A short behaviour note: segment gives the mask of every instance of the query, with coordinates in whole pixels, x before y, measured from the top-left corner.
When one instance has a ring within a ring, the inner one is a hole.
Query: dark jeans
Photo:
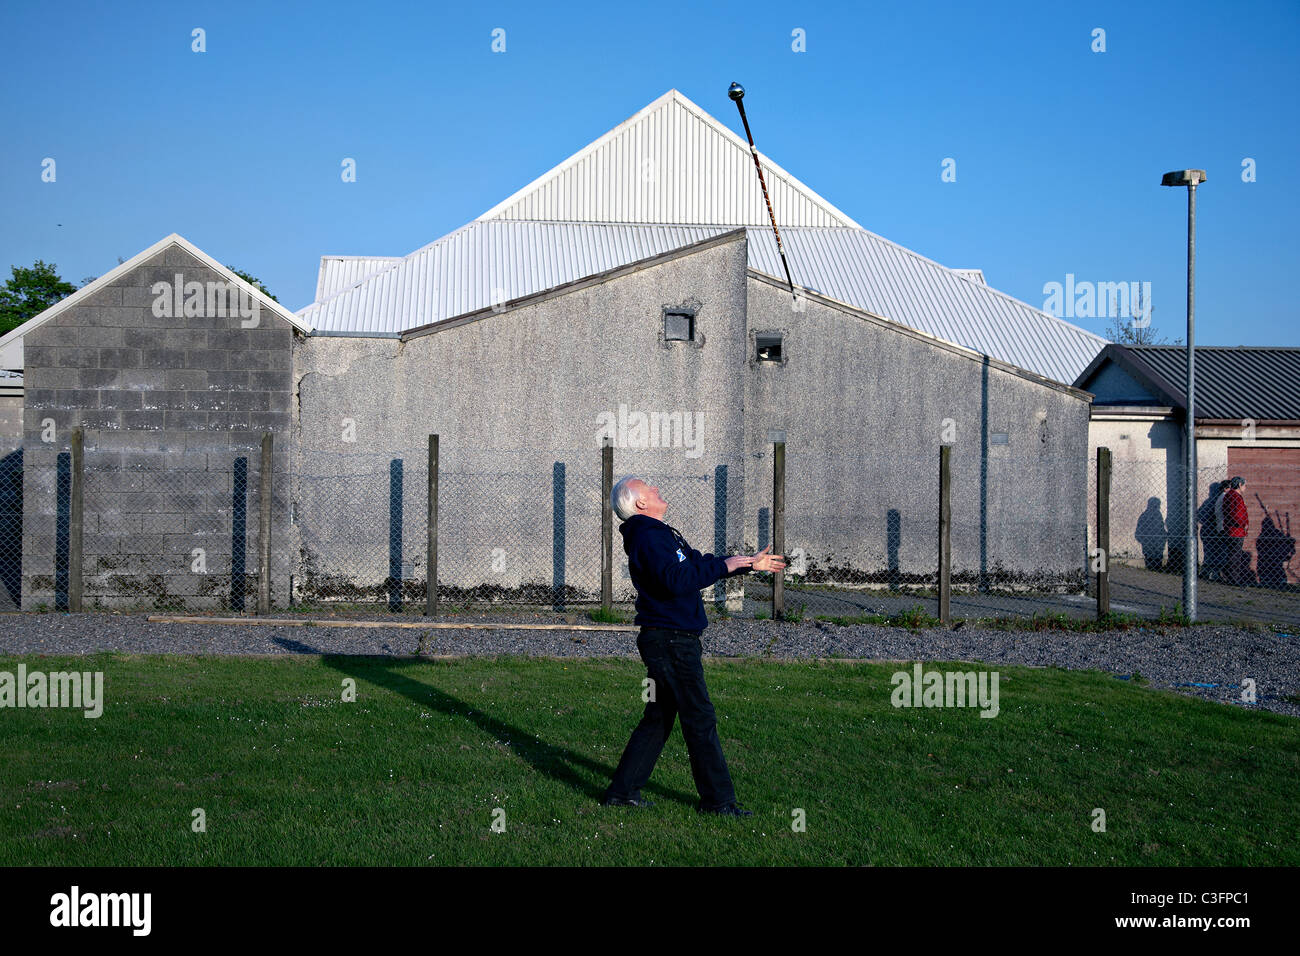
[[[701,663],[701,646],[698,632],[659,629],[642,627],[637,640],[638,649],[653,685],[653,699],[646,704],[644,715],[632,734],[606,793],[606,797],[639,798],[641,789],[647,783],[676,718],[679,714],[695,783],[704,809],[715,809],[735,802],[735,794],[716,728],[715,712],[708,695]]]

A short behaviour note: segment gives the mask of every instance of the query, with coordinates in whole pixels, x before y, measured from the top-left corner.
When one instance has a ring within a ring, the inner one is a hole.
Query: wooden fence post
[[[273,473],[273,434],[268,432],[263,435],[261,445],[261,461],[259,479],[259,571],[257,610],[258,615],[267,615],[270,610],[271,536]]]
[[[426,569],[427,571],[425,616],[434,616],[437,612],[438,590],[438,574],[437,570],[439,465],[439,434],[429,434],[428,439]]]
[[[772,509],[772,553],[784,555],[785,507],[785,440],[773,442],[774,450],[773,502]],[[784,571],[775,571],[773,575],[772,606],[772,620],[779,620],[784,616],[785,608],[784,583]]]
[[[84,579],[84,428],[79,426],[73,429],[71,438],[69,533],[68,586],[69,612],[80,613],[83,609]]]
[[[1100,446],[1097,450],[1097,500],[1096,504],[1097,552],[1094,557],[1094,565],[1097,569],[1097,613],[1099,621],[1110,612],[1109,579],[1110,521],[1111,449]]]
[[[951,626],[950,590],[951,586],[951,445],[941,445],[940,450],[939,512],[939,543],[938,590],[939,616],[940,622],[945,626]]]
[[[604,611],[609,612],[612,608],[613,515],[611,501],[613,482],[613,445],[607,437],[602,448],[602,510],[601,533],[601,603]]]

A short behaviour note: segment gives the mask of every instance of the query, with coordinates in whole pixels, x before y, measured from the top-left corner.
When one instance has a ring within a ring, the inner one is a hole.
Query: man
[[[656,488],[631,475],[620,480],[613,488],[610,504],[620,520],[631,580],[638,593],[635,622],[641,628],[636,645],[648,672],[650,696],[641,721],[633,731],[602,802],[611,806],[651,806],[640,796],[679,714],[700,802],[696,811],[736,817],[753,815],[738,804],[716,728],[716,719],[703,676],[700,637],[708,623],[699,592],[721,579],[751,571],[780,571],[786,566],[783,556],[769,554],[770,547],[752,556],[718,557],[692,549],[679,532],[662,521],[668,506]]]
[[[1223,580],[1232,585],[1242,586],[1249,583],[1248,560],[1242,548],[1249,524],[1246,506],[1238,489],[1244,486],[1245,480],[1238,475],[1230,480],[1215,505],[1216,523],[1222,538]]]

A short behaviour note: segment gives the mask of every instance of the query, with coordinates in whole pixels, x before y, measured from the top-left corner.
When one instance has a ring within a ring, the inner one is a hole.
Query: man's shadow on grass
[[[358,681],[365,680],[399,694],[424,707],[430,707],[445,714],[463,717],[497,740],[507,743],[511,750],[539,772],[598,802],[605,792],[605,786],[588,782],[576,769],[580,768],[606,781],[612,778],[614,767],[589,758],[568,748],[544,742],[528,731],[487,714],[454,696],[402,673],[403,669],[422,663],[419,659],[408,659],[325,654],[321,659],[324,664]],[[681,791],[652,784],[644,788],[666,799],[675,799],[690,806],[696,802],[693,796]],[[302,652],[304,645],[276,637],[278,643],[292,645],[292,650]]]

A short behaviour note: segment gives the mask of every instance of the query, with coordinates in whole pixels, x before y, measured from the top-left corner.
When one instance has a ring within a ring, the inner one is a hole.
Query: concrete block
[[[250,387],[252,374],[266,374],[264,373],[250,373],[244,370],[231,370],[227,371],[211,371],[207,373],[207,380],[206,384],[209,389],[222,390],[246,389]]]
[[[207,428],[209,412],[202,410],[167,410],[165,414],[165,427],[170,430],[203,430]]]
[[[103,409],[122,411],[137,411],[142,409],[142,394],[138,391],[107,388],[98,390],[99,400],[98,406]]]
[[[100,359],[103,351],[111,351],[92,348],[72,348],[52,348],[52,361],[45,363],[59,367],[97,367],[101,364]],[[35,360],[27,356],[27,349],[25,344],[24,350],[25,354],[24,358],[25,364],[36,364]]]
[[[252,370],[289,370],[292,366],[292,359],[290,350],[271,350],[267,349],[249,351],[237,356],[242,366]]]
[[[218,411],[209,413],[208,422],[208,430],[221,431],[247,431],[249,427],[249,413],[245,411]]]
[[[186,355],[183,349],[150,348],[141,350],[138,364],[146,368],[182,369],[186,367],[185,362]]]
[[[165,414],[162,410],[132,410],[121,412],[121,424],[124,429],[131,430],[138,430],[159,431],[166,427]]]
[[[103,348],[98,351],[98,363],[77,363],[81,364],[96,364],[104,368],[120,368],[139,367],[141,363],[141,351],[137,349],[119,348]]]
[[[165,373],[165,388],[172,390],[183,390],[187,391],[200,390],[205,390],[209,387],[208,373],[203,370],[199,370],[179,368],[171,368]]]
[[[96,389],[105,389],[115,387],[120,374],[119,370],[111,368],[83,368],[75,370],[76,382],[70,387],[76,387]],[[138,400],[135,407],[138,407]]]
[[[239,363],[232,365],[228,364],[233,354],[224,350],[212,350],[205,347],[201,348],[186,349],[184,367],[194,369],[202,369],[210,371],[241,368]]]
[[[68,408],[91,409],[100,407],[99,391],[91,389],[57,389],[55,393],[55,405],[59,407]],[[36,394],[43,395],[43,389]]]
[[[117,386],[123,390],[148,391],[165,389],[166,369],[122,369],[118,374]]]

